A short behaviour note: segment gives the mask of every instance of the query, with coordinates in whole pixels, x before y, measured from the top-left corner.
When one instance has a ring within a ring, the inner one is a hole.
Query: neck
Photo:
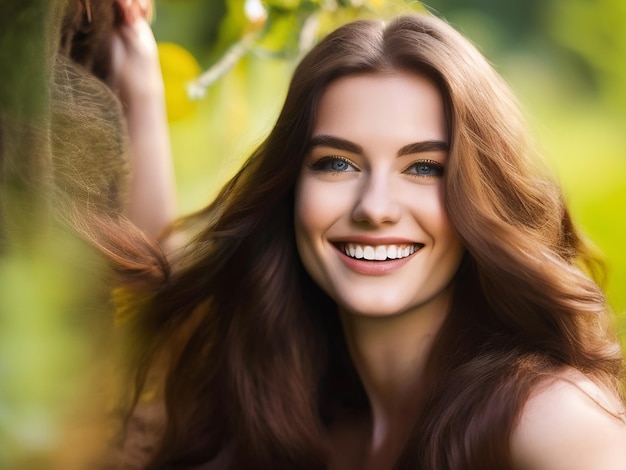
[[[391,317],[374,317],[340,312],[347,343],[351,356],[369,399],[372,414],[370,451],[374,454],[385,448],[396,447],[400,451],[415,421],[419,405],[419,393],[423,380],[425,367],[434,339],[446,318],[449,306],[451,287],[427,304]]]

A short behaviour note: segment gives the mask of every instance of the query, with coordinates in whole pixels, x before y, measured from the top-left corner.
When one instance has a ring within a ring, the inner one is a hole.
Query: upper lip
[[[419,242],[405,238],[399,237],[375,237],[367,235],[352,235],[354,236],[336,237],[328,240],[334,244],[350,243],[373,246],[384,245],[406,245],[421,244]]]

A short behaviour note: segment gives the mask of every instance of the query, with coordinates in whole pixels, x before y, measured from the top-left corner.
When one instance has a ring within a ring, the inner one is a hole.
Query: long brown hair
[[[102,80],[106,80],[110,74],[111,51],[111,40],[114,28],[122,23],[122,12],[116,0],[71,0],[64,3],[60,28],[59,53],[71,59]]]
[[[194,322],[168,369],[166,391],[167,423],[164,436],[148,468],[188,468],[210,460],[226,448],[231,449],[228,468],[326,469],[325,428],[343,407],[367,407],[367,400],[348,357],[333,303],[313,282],[302,267],[295,249],[293,227],[293,188],[313,129],[318,101],[329,83],[342,76],[391,70],[411,71],[430,77],[442,93],[449,123],[451,148],[444,178],[446,207],[467,252],[456,279],[452,309],[432,351],[420,401],[423,409],[397,467],[431,469],[508,468],[509,438],[521,408],[532,386],[542,377],[569,365],[616,389],[622,372],[621,350],[610,332],[604,294],[579,265],[590,255],[570,219],[558,186],[537,164],[521,117],[507,86],[472,45],[445,22],[431,16],[405,16],[390,22],[360,21],[339,28],[308,53],[296,69],[281,113],[271,133],[209,207],[178,224],[195,235],[173,262],[169,279],[144,302],[128,325],[139,331],[137,393],[141,390],[149,365],[187,322]]]

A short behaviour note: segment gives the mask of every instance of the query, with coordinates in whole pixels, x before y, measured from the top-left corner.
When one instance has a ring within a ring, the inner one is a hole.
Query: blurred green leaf
[[[254,47],[254,51],[262,55],[269,55],[279,58],[293,58],[300,53],[300,34],[305,23],[311,14],[312,10],[299,10],[286,12],[281,10],[270,9],[266,22],[264,32],[255,43]]]
[[[570,49],[586,62],[593,72],[599,85],[600,91],[609,106],[617,107],[622,110],[626,110],[626,2],[619,0],[596,0],[592,2],[585,0],[555,0],[547,11],[551,34],[559,42]]]
[[[287,11],[292,11],[297,9],[302,4],[301,0],[264,0],[263,2],[267,8],[271,10],[273,9]]]

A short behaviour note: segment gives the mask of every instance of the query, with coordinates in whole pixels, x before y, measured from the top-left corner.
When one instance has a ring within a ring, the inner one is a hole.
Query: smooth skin
[[[623,406],[613,393],[598,386],[582,374],[573,370],[565,370],[557,377],[546,380],[533,391],[522,412],[520,421],[513,434],[512,443],[512,452],[516,470],[626,470],[626,414]]]
[[[381,470],[391,468],[401,452],[417,414],[414,399],[432,342],[448,312],[453,280],[464,251],[445,210],[442,180],[448,154],[448,133],[441,94],[433,83],[421,75],[398,71],[390,73],[348,76],[331,83],[321,98],[309,151],[298,179],[295,202],[295,233],[300,258],[313,279],[337,303],[351,357],[362,380],[371,405],[371,416],[348,416],[332,425],[333,469]],[[511,443],[515,469],[524,470],[626,470],[626,424],[615,415],[622,411],[619,402],[609,391],[602,390],[581,374],[566,371],[537,387],[523,409]]]

